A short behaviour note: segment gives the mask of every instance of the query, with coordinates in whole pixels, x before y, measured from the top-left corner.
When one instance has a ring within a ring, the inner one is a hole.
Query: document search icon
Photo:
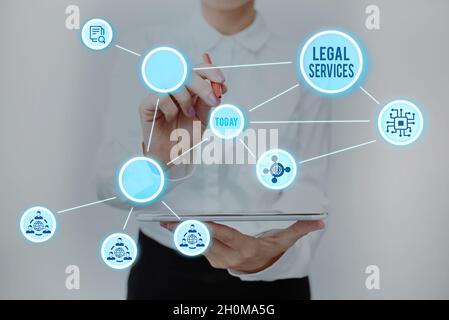
[[[113,31],[111,25],[107,21],[100,19],[92,19],[87,22],[83,27],[81,34],[82,40],[85,45],[89,48],[93,50],[102,50],[108,47],[111,43],[113,39]]]
[[[90,26],[90,31],[89,36],[90,40],[94,43],[98,43],[97,42],[105,44],[105,29],[101,26]]]

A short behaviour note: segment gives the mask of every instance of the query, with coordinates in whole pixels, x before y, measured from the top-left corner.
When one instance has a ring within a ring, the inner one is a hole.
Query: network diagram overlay
[[[210,111],[208,126],[216,138],[225,140],[233,139],[243,144],[248,152],[255,156],[239,136],[244,132],[248,122],[262,124],[284,123],[292,125],[306,123],[338,123],[371,122],[371,120],[315,120],[293,121],[287,119],[282,121],[248,121],[251,113],[262,107],[268,107],[272,101],[303,85],[320,95],[335,96],[349,93],[355,89],[361,90],[377,105],[382,106],[380,102],[361,85],[366,63],[361,44],[350,34],[337,30],[327,30],[319,32],[307,39],[292,61],[270,62],[249,64],[213,66],[207,53],[205,58],[209,66],[192,68],[187,64],[188,59],[179,51],[173,48],[164,46],[152,48],[146,56],[114,43],[115,35],[110,23],[104,19],[94,18],[85,23],[80,33],[82,43],[91,51],[102,51],[112,45],[116,48],[141,59],[140,75],[149,91],[159,96],[172,94],[182,89],[189,80],[191,72],[212,69],[259,68],[270,66],[292,65],[297,68],[298,83],[251,108],[241,110],[238,104],[221,104]],[[167,176],[164,168],[173,165],[209,139],[205,138],[163,166],[155,159],[144,156],[131,158],[124,165],[117,169],[117,185],[122,197],[129,203],[130,209],[123,227],[123,232],[106,235],[100,246],[100,254],[106,266],[115,269],[127,269],[137,260],[138,248],[134,239],[124,232],[135,207],[150,205],[158,201],[166,207],[169,213],[173,214],[174,220],[179,222],[173,234],[173,241],[177,250],[184,255],[189,257],[203,255],[211,244],[211,235],[206,224],[196,220],[183,220],[163,199]],[[422,134],[425,122],[420,108],[413,102],[403,99],[396,99],[384,105],[381,109],[375,122],[380,136],[388,143],[399,148],[409,145],[417,141]],[[300,161],[296,160],[293,155],[283,149],[272,149],[265,152],[257,158],[255,169],[259,182],[265,187],[271,190],[283,190],[300,178],[300,166],[305,163],[373,144],[378,140],[372,140]],[[21,235],[33,243],[43,243],[52,239],[57,229],[57,220],[52,210],[42,206],[34,206],[21,213],[20,224]],[[114,200],[119,196],[109,198],[57,211],[57,215]],[[210,83],[216,96],[221,95],[220,84]],[[146,152],[150,151],[154,127],[154,120]],[[157,117],[159,102],[158,98],[153,120]]]

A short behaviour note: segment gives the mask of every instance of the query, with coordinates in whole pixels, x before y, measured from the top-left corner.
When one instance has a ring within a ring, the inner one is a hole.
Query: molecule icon
[[[278,149],[273,149],[267,151],[259,157],[256,167],[256,171],[258,179],[265,187],[276,190],[284,189],[290,185],[295,179],[297,171],[297,167],[295,159],[286,151]]]
[[[274,155],[270,158],[273,162],[273,164],[269,167],[271,168],[266,168],[263,170],[264,174],[271,174],[273,178],[271,180],[274,184],[278,182],[278,178],[284,175],[284,173],[289,173],[291,170],[291,168],[287,166],[286,167],[278,161],[278,156]]]

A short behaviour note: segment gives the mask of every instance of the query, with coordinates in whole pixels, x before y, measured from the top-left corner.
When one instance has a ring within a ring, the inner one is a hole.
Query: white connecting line
[[[374,140],[354,146],[338,150],[330,153],[315,157],[305,160],[299,162],[299,164],[301,164],[316,160],[329,156],[333,155],[347,151],[360,147],[362,147],[376,142],[378,140]]]
[[[243,68],[250,67],[258,67],[269,66],[286,65],[294,63],[291,61],[284,61],[282,62],[274,62],[264,63],[250,64],[228,65],[221,66],[201,67],[196,67],[191,70],[198,71],[204,70],[223,69]],[[124,51],[140,57],[143,55],[119,45],[115,45],[115,47]]]
[[[138,53],[123,47],[119,45],[116,45],[114,46],[126,52],[130,53],[139,57],[141,57],[141,54]]]
[[[152,125],[148,142],[147,147],[147,148],[146,152],[148,153],[150,149],[150,146],[152,138],[155,122],[158,110],[159,104],[160,99],[158,98],[156,103],[156,107],[154,113]]]
[[[296,121],[251,121],[252,124],[301,124],[324,123],[370,123],[370,120],[309,120],[311,121],[303,120]],[[261,63],[253,64],[227,65],[222,66],[202,67],[192,68],[196,71],[218,69],[226,69],[250,67],[255,67],[281,65],[285,65],[292,64],[291,60],[282,62]],[[375,140],[369,142],[343,149],[309,159],[301,161],[300,164],[306,163],[315,160],[367,145],[376,142]],[[250,109],[248,112],[254,111],[268,103],[293,90],[299,86],[299,84],[295,84],[295,85],[285,90],[271,98],[261,103]],[[210,139],[206,138],[166,164],[169,165],[173,163],[178,159],[182,157],[205,142]],[[157,102],[151,130],[147,147],[147,152],[149,152],[151,142],[154,128],[154,124],[159,106],[159,98]],[[89,204],[61,211],[57,213],[65,212],[107,201],[115,199],[116,197],[107,199]],[[371,94],[364,87],[360,86],[360,89],[371,99],[380,106],[380,102]],[[114,46],[124,51],[140,57],[142,55],[119,45]],[[257,158],[241,138],[239,140],[253,157]],[[163,201],[161,202],[174,214],[179,218],[169,206]],[[127,221],[133,209],[132,208],[128,217]]]
[[[281,62],[276,62],[262,63],[250,64],[228,65],[219,66],[205,67],[196,67],[191,70],[198,71],[202,70],[225,69],[241,68],[252,67],[275,66],[280,65],[288,65],[294,63],[291,61],[285,61]],[[265,104],[273,100],[295,88],[300,85],[296,85],[296,86],[289,89],[276,96],[253,108],[248,111],[251,112],[255,110]],[[142,56],[141,54],[131,50],[119,45],[115,45],[115,47],[133,55],[140,57]],[[359,86],[360,89],[371,99],[377,104],[379,105],[381,104],[378,99],[377,99],[369,92],[363,87]]]
[[[240,138],[239,140],[243,145],[245,148],[251,155],[252,156],[257,160],[257,157],[256,156],[252,151],[242,139]]]
[[[59,211],[56,213],[63,213],[71,211],[82,208],[98,204],[113,200],[114,200],[118,197],[113,197],[106,199],[90,203],[86,204],[71,208]]]
[[[369,97],[377,104],[380,105],[381,103],[371,94],[364,88],[361,86],[360,85],[360,89]]]
[[[178,220],[182,220],[181,219],[168,205],[163,201],[160,202],[170,211],[170,212],[176,216]]]
[[[266,63],[250,64],[230,65],[221,66],[203,67],[196,67],[192,69],[196,71],[204,70],[223,69],[241,68],[250,67],[272,66],[279,65],[285,65],[292,64],[292,62],[290,61],[286,61],[284,62],[276,62]]]
[[[370,120],[315,120],[305,121],[307,120],[302,121],[302,120],[297,121],[291,120],[293,121],[250,121],[251,124],[303,124],[324,123],[369,123],[372,121]]]
[[[209,140],[209,138],[205,138],[200,142],[195,145],[186,151],[184,152],[180,155],[169,162],[168,161],[167,166],[173,163],[178,159],[182,157],[205,142]]]
[[[284,91],[269,99],[250,109],[248,112],[251,112],[274,100],[283,95],[300,86],[297,84]]]
[[[123,230],[125,230],[131,215],[134,209],[134,208],[133,206],[130,210],[124,225],[123,228]]]

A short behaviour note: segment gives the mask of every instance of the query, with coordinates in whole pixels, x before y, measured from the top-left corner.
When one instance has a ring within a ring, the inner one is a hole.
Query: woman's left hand
[[[213,223],[207,223],[211,231],[213,238],[210,248],[206,251],[205,255],[212,267],[220,269],[228,269],[243,273],[254,273],[259,272],[269,267],[274,263],[292,246],[301,238],[311,232],[323,229],[325,224],[321,221],[298,221],[286,229],[276,231],[265,236],[256,237],[245,235],[230,227],[221,224]],[[160,225],[170,230],[174,230],[177,223],[166,223]]]

